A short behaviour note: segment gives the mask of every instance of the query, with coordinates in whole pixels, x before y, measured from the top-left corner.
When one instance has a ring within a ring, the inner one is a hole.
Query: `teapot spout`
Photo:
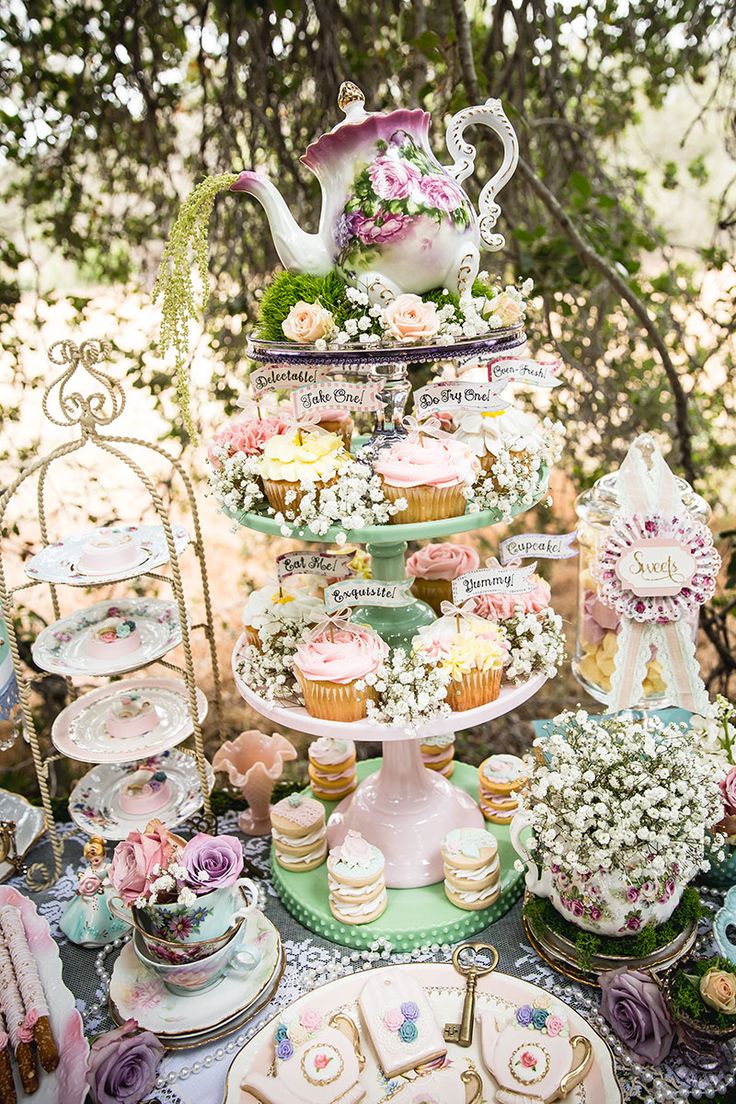
[[[319,234],[309,234],[299,228],[278,189],[266,178],[252,171],[244,171],[231,186],[232,191],[250,193],[261,203],[267,215],[275,247],[284,266],[290,272],[320,276],[327,275],[333,268],[333,257]]]

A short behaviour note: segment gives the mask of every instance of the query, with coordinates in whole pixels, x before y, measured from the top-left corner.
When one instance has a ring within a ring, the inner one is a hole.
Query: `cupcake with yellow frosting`
[[[352,460],[339,435],[325,432],[314,433],[302,428],[297,428],[287,435],[271,437],[265,444],[259,463],[259,470],[267,499],[274,510],[292,520],[296,517],[300,503],[305,494],[314,489],[318,490],[335,482],[342,470]]]
[[[450,678],[445,698],[453,711],[465,711],[494,701],[500,694],[502,670],[509,657],[509,650],[502,630],[495,624],[474,616],[449,615],[440,618],[432,624],[422,628],[412,641],[413,651],[450,671]]]

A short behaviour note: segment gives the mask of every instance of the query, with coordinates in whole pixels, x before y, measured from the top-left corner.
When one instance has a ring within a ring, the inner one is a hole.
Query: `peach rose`
[[[731,1015],[736,1015],[736,974],[715,969],[708,972],[700,978],[700,994],[704,1002],[716,1011]]]
[[[415,341],[432,337],[438,332],[440,323],[435,304],[431,302],[424,303],[417,294],[407,293],[399,296],[384,309],[384,326],[390,335],[402,341]]]
[[[312,343],[329,335],[334,328],[334,321],[331,312],[325,309],[319,302],[311,303],[299,301],[292,307],[282,325],[283,331],[287,339],[300,343]]]
[[[524,313],[523,302],[511,296],[508,292],[504,291],[489,301],[485,313],[490,314],[497,318],[500,325],[505,327],[515,325],[522,320]]]

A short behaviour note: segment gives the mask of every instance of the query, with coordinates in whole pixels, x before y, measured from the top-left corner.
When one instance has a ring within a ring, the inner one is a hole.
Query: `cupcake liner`
[[[415,578],[411,589],[414,596],[418,599],[427,603],[439,617],[441,613],[441,602],[452,600],[452,584],[450,580],[442,579],[429,579]]]
[[[463,515],[466,509],[467,501],[463,492],[463,482],[450,487],[442,488],[426,485],[411,487],[394,487],[382,480],[383,493],[388,501],[395,502],[403,497],[407,502],[407,508],[391,517],[390,522],[394,524],[409,524],[444,519]]]
[[[489,703],[497,699],[500,693],[502,670],[501,667],[485,671],[475,670],[465,673],[460,681],[451,680],[447,690],[446,698],[452,710],[458,712],[475,708]]]
[[[295,517],[302,499],[308,491],[300,483],[283,480],[272,480],[263,478],[264,491],[268,501],[275,511],[283,513],[285,517]],[[318,491],[337,482],[338,476],[334,476],[330,481],[314,484]],[[295,492],[295,497],[286,505],[286,495],[291,491]]]
[[[481,469],[492,474],[492,483],[495,490],[501,493],[509,489],[500,485],[493,475],[494,468],[497,458],[494,454],[487,452],[480,458]],[[523,464],[527,471],[531,471],[532,459],[531,454],[526,450],[511,450],[511,456],[520,460]]]
[[[252,626],[246,625],[244,627],[244,633],[246,644],[254,646],[260,651],[262,650],[262,643],[257,629]]]
[[[305,700],[305,706],[309,714],[321,719],[345,722],[360,720],[367,716],[367,700],[376,700],[377,696],[376,691],[367,685],[363,690],[357,690],[354,682],[343,684],[326,681],[319,681],[307,679],[296,666],[295,672]]]

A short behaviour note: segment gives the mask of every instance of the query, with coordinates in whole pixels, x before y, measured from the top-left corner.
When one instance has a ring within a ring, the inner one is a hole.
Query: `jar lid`
[[[618,471],[603,476],[596,481],[591,488],[581,493],[575,500],[577,516],[591,524],[607,525],[620,508],[617,491]],[[711,513],[709,505],[704,498],[695,492],[687,481],[679,477],[675,477],[679,493],[688,512],[699,521],[707,523]]]

